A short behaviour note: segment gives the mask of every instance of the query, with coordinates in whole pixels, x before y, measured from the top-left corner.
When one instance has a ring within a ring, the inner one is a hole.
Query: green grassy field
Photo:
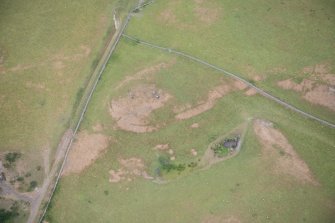
[[[13,171],[13,177],[23,177],[25,182],[17,188],[24,193],[28,190],[30,182],[37,181],[37,186],[41,185],[45,176],[44,169],[48,169],[52,164],[55,150],[64,132],[68,128],[95,67],[102,54],[105,45],[115,32],[113,17],[114,10],[122,18],[133,1],[102,0],[96,1],[42,1],[36,0],[28,2],[20,0],[10,1],[5,0],[0,3],[0,93],[0,158],[5,164],[5,154],[9,152],[22,153]],[[12,178],[7,174],[8,182]]]
[[[258,76],[261,80],[255,81],[257,85],[295,105],[330,121],[335,119],[334,112],[327,108],[317,105],[312,105],[299,97],[297,93],[281,89],[276,85],[276,81],[294,77],[302,76],[302,70],[307,67],[325,64],[330,66],[330,73],[334,74],[335,68],[334,40],[335,33],[334,22],[335,18],[333,13],[335,6],[333,1],[327,0],[317,1],[313,0],[303,1],[275,1],[255,0],[246,2],[242,1],[216,1],[209,3],[201,1],[157,1],[147,8],[144,15],[133,19],[132,24],[126,33],[147,41],[160,45],[177,49],[198,57],[251,80]]]
[[[111,57],[95,91],[72,149],[74,156],[70,156],[69,162],[88,162],[86,169],[76,173],[67,173],[61,178],[45,218],[46,222],[207,222],[334,222],[335,218],[335,130],[305,118],[260,95],[246,96],[247,89],[237,89],[234,82],[222,73],[177,56],[122,39]],[[20,159],[34,164],[26,168],[32,175],[29,180],[43,181],[44,173],[37,168],[42,165],[46,149],[54,150],[64,132],[70,125],[90,77],[105,44],[113,32],[113,10],[117,9],[121,17],[134,1],[62,1],[52,2],[38,1],[28,2],[16,0],[0,2],[0,110],[0,152],[17,151],[23,154]],[[320,73],[303,71],[308,67],[327,66],[327,74],[335,75],[335,55],[334,2],[329,0],[285,1],[203,1],[158,0],[134,14],[125,33],[149,42],[183,51],[238,74],[264,89],[306,111],[333,122],[335,114],[331,109],[310,103],[302,98],[304,93],[280,88],[277,82],[291,77],[297,84]],[[306,182],[286,171],[297,166],[275,166],[279,159],[291,155],[271,145],[277,152],[269,156],[254,127],[257,119],[271,121],[274,131],[281,132],[298,156],[297,163],[303,162],[308,166],[315,183]],[[200,165],[209,145],[222,136],[229,135],[240,126],[248,126],[241,150],[236,156],[204,168]],[[157,127],[156,131],[141,133],[130,132],[120,127],[121,118],[136,129],[145,126]],[[206,110],[192,117],[180,120],[176,114],[194,107],[201,109],[205,106]],[[94,161],[94,149],[105,145],[95,137],[106,139],[108,146]],[[125,106],[123,118],[111,117],[121,106]],[[146,117],[145,102],[156,108]],[[123,173],[124,179],[111,178],[118,171]],[[326,84],[330,89],[333,85],[317,79],[316,84]],[[160,105],[158,101],[164,100],[164,92],[170,98]],[[174,167],[169,171],[163,168],[166,164]],[[137,120],[132,115],[137,112],[141,117]],[[147,179],[143,171],[156,179]],[[169,150],[157,148],[167,145]],[[21,214],[19,221],[25,221]],[[198,152],[192,155],[192,149]]]
[[[335,154],[332,150],[335,142],[333,137],[334,131],[302,117],[260,96],[246,97],[242,91],[231,92],[218,101],[213,109],[187,120],[177,121],[174,117],[173,106],[189,103],[194,105],[197,101],[205,99],[208,92],[223,78],[222,74],[213,71],[191,62],[123,40],[110,61],[87,112],[81,131],[95,132],[92,127],[101,122],[104,126],[102,133],[115,139],[109,146],[106,153],[92,165],[79,174],[74,174],[63,177],[51,204],[46,219],[51,222],[219,222],[229,219],[237,219],[242,222],[332,222],[334,218],[333,204],[335,196],[335,179],[331,174],[335,169],[334,162]],[[159,153],[154,150],[155,145],[168,143],[174,149],[176,157],[175,164],[197,161],[189,152],[191,148],[196,148],[200,158],[214,138],[228,133],[241,124],[246,122],[249,118],[260,118],[270,120],[288,139],[302,159],[306,162],[321,186],[315,186],[301,183],[293,177],[285,175],[276,175],[271,169],[274,159],[261,157],[261,147],[250,124],[241,153],[232,159],[217,164],[206,170],[197,168],[184,170],[179,174],[175,172],[163,174],[163,178],[170,181],[165,184],[158,184],[138,177],[131,182],[123,181],[116,183],[109,183],[109,170],[120,167],[117,160],[133,157],[141,158],[152,176],[154,173]],[[154,111],[150,118],[153,123],[165,123],[164,127],[153,133],[136,134],[118,129],[108,110],[110,100],[125,96],[134,86],[145,82],[154,83],[174,96],[164,107]],[[116,86],[128,76],[135,74],[139,71],[159,63],[175,61],[172,66],[155,73],[153,78],[131,81],[120,90],[115,90]],[[200,127],[196,129],[189,128],[192,123],[199,123]]]

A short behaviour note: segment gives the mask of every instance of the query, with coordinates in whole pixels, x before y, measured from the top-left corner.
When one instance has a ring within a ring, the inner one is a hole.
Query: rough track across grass
[[[224,73],[229,76],[235,79],[244,83],[251,88],[255,89],[258,93],[284,106],[285,107],[290,109],[306,117],[314,120],[324,125],[328,126],[332,128],[335,128],[335,124],[329,122],[306,112],[270,94],[239,76],[215,65],[209,63],[198,58],[177,50],[156,45],[136,38],[125,34],[122,34],[122,36],[130,40],[148,47],[154,48],[181,56],[188,59],[204,65]]]
[[[48,196],[47,189],[45,187],[44,193],[39,195],[43,197],[49,196],[47,201],[42,213],[38,218],[38,212],[40,207],[42,203],[42,199],[32,207],[30,215],[27,223],[32,223],[36,221],[38,222],[42,222],[57,186],[66,162],[69,151],[75,136],[80,126],[90,101],[94,92],[108,61],[115,49],[133,14],[140,10],[144,7],[152,3],[154,1],[150,1],[143,4],[137,4],[139,5],[130,11],[127,16],[122,27],[118,30],[116,34],[116,38],[112,40],[114,42],[110,42],[108,48],[107,46],[106,51],[101,59],[103,62],[101,66],[96,68],[99,72],[90,91],[88,96],[84,102],[84,105],[80,113],[79,119],[75,127],[69,143],[65,148],[65,154],[62,162],[61,163],[60,169],[56,175],[51,174],[47,177],[50,181],[53,177],[57,177],[53,185],[44,185],[47,187],[52,186],[51,192]],[[57,162],[53,165],[59,165]]]

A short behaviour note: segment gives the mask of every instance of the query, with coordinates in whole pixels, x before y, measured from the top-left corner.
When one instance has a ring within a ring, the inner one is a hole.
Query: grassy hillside
[[[81,131],[90,134],[102,134],[110,138],[110,143],[103,155],[81,172],[64,176],[61,181],[48,212],[47,220],[51,222],[195,222],[218,222],[231,219],[243,222],[331,222],[334,218],[333,209],[335,181],[331,174],[335,169],[333,162],[335,155],[332,149],[335,143],[333,136],[335,132],[312,121],[307,120],[260,96],[245,96],[245,90],[231,92],[216,102],[212,109],[186,120],[175,120],[174,108],[188,103],[193,106],[206,99],[207,92],[219,83],[231,83],[220,74],[188,61],[155,51],[123,40],[112,58],[97,89],[84,121]],[[205,152],[209,143],[219,136],[227,134],[240,125],[249,121],[247,134],[240,153],[235,157],[212,166],[208,169],[203,170],[199,167],[186,169],[180,172],[163,173],[163,179],[168,181],[159,183],[137,177],[129,181],[125,180],[115,183],[109,182],[111,169],[123,168],[119,160],[135,157],[144,161],[145,167],[150,175],[155,175],[158,157],[164,153],[154,149],[157,144],[167,144],[174,150],[175,164],[198,162]],[[160,130],[150,133],[134,133],[120,129],[116,120],[110,116],[110,102],[129,95],[136,86],[147,83],[154,84],[173,96],[164,107],[158,109],[151,114],[149,123],[162,124]],[[289,175],[279,175],[273,172],[272,166],[277,160],[273,157],[263,157],[262,146],[257,139],[253,127],[253,119],[260,118],[273,122],[276,129],[282,132],[302,159],[306,162],[320,186],[306,184]],[[138,74],[161,63],[172,64],[168,67],[145,75],[139,78]],[[198,156],[194,157],[190,153],[191,148],[198,150]],[[194,123],[199,123],[199,128],[189,128]],[[121,88],[117,88],[125,80],[130,80]]]
[[[28,1],[17,0],[9,1],[0,1],[0,115],[0,159],[6,170],[7,179],[20,193],[34,190],[36,186],[40,187],[54,159],[54,152],[72,117],[79,104],[87,84],[107,43],[115,32],[113,17],[114,12],[120,20],[135,1],[100,0],[96,1],[42,1],[38,0]],[[8,164],[7,155],[17,154],[15,162]],[[25,212],[29,211],[26,206]]]
[[[332,110],[324,105],[332,102],[325,102],[321,107],[317,100],[312,104],[302,98],[303,93],[299,93],[278,87],[277,81],[295,77],[298,84],[305,78],[320,80],[321,72],[316,71],[317,66],[326,66],[325,73],[334,75],[335,63],[334,44],[335,40],[334,11],[335,6],[333,1],[328,0],[288,1],[268,1],[264,0],[240,1],[216,1],[208,2],[199,0],[189,1],[171,0],[173,1],[157,1],[145,10],[145,15],[134,18],[127,32],[129,34],[156,44],[177,49],[198,57],[238,74],[255,83],[268,91],[305,110],[331,121],[335,119],[333,105]],[[327,83],[328,87],[334,85],[334,76],[332,81]]]

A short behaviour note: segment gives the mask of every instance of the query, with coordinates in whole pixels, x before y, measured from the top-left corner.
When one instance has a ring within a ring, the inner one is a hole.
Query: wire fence
[[[267,92],[251,83],[245,79],[236,74],[235,74],[215,65],[209,63],[205,61],[193,56],[180,51],[175,50],[173,49],[160,46],[144,41],[128,35],[124,34],[121,35],[124,36],[124,37],[139,44],[141,44],[149,47],[154,48],[171,53],[172,53],[185,58],[212,68],[226,74],[227,75],[237,80],[242,82],[248,86],[254,89],[260,94],[284,106],[285,107],[290,109],[306,117],[316,121],[324,125],[328,126],[332,128],[335,128],[335,124],[329,122],[304,111]]]
[[[76,134],[81,124],[94,92],[101,77],[111,56],[115,50],[122,36],[137,43],[178,55],[209,67],[224,73],[244,83],[248,86],[255,89],[260,94],[304,116],[319,122],[330,127],[335,128],[335,124],[329,122],[303,111],[268,93],[251,83],[241,77],[226,70],[183,52],[146,42],[125,34],[124,33],[132,16],[143,8],[154,2],[155,1],[146,1],[129,11],[121,27],[113,36],[109,42],[86,87],[86,89],[73,117],[69,128],[73,130],[71,137],[66,147],[64,158],[61,163],[53,165],[58,165],[58,169],[57,173],[53,178],[39,205],[39,212],[34,217],[32,222],[38,219],[38,222],[42,222],[52,199],[52,197],[56,189],[66,162],[70,149]]]

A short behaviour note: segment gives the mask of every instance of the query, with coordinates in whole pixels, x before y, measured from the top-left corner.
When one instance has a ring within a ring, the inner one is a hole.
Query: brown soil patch
[[[319,64],[315,65],[314,69],[314,73],[319,74],[324,74],[330,71],[330,69],[329,65],[325,64]]]
[[[196,4],[194,11],[195,14],[200,21],[208,25],[210,25],[217,21],[220,15],[220,10],[217,8],[210,8],[206,6],[206,1],[202,0],[194,0]]]
[[[161,12],[159,17],[163,22],[174,23],[176,22],[176,16],[171,8],[167,7],[166,9]]]
[[[256,135],[262,146],[262,151],[265,158],[270,157],[276,159],[274,166],[274,171],[279,174],[287,174],[292,176],[299,180],[303,183],[309,183],[315,185],[319,184],[314,178],[306,163],[304,162],[294,150],[292,146],[288,141],[284,135],[277,129],[273,128],[272,123],[262,120],[255,120],[254,125],[254,131]]]
[[[290,79],[289,79],[277,82],[278,86],[284,89],[290,89],[301,93],[303,98],[308,101],[314,104],[318,104],[329,108],[330,109],[335,111],[335,93],[332,89],[332,87],[326,85],[320,84],[318,84],[314,81],[308,80],[310,79],[305,79],[299,84],[295,83]]]
[[[322,80],[331,85],[335,86],[335,74],[320,74],[319,76]]]
[[[228,82],[222,83],[221,85],[217,86],[212,90],[208,92],[207,100],[204,102],[199,102],[197,106],[194,107],[180,113],[175,116],[175,118],[181,120],[188,119],[192,117],[200,114],[213,108],[217,100],[221,98],[228,93],[234,90],[239,89],[243,89],[246,87],[245,84],[239,81],[234,81],[234,83],[232,84]],[[174,109],[177,110],[179,109]]]
[[[314,72],[314,67],[312,66],[306,66],[308,67],[304,67],[302,71],[304,72],[302,73],[310,74]]]
[[[160,151],[164,151],[168,149],[169,149],[169,144],[159,144],[155,146],[154,149]]]
[[[19,72],[31,69],[36,67],[40,65],[45,65],[43,64],[27,64],[25,65],[19,64],[14,67],[8,68],[8,71],[11,72]]]
[[[109,178],[109,182],[113,183],[117,183],[121,181],[132,181],[137,177],[142,177],[149,180],[154,179],[153,177],[149,176],[149,174],[144,170],[146,169],[144,164],[142,160],[138,158],[132,157],[134,158],[124,159],[120,159],[118,160],[120,167],[118,170],[113,170],[113,169],[109,171],[110,176]]]
[[[37,90],[45,90],[46,88],[45,84],[43,83],[34,83],[31,81],[27,81],[25,84],[25,85],[27,88],[31,88]]]
[[[71,55],[65,55],[65,54],[61,52],[55,55],[52,60],[53,61],[60,62],[58,61],[67,62],[65,61],[71,62],[78,61],[89,56],[91,52],[91,51],[90,47],[83,45],[82,44],[79,48],[79,52]]]
[[[245,91],[245,95],[250,96],[252,96],[257,94],[257,91],[253,88],[249,88],[249,89]]]
[[[93,127],[92,126],[94,132],[102,132],[104,130],[104,126],[100,123],[95,124]]]
[[[241,221],[237,218],[233,216],[227,217],[211,215],[211,216],[206,217],[202,222],[203,223],[241,223]]]
[[[193,12],[198,22],[207,26],[211,25],[218,20],[221,14],[221,10],[217,7],[213,6],[213,5],[209,7],[209,3],[201,0],[194,0],[195,4],[195,6]],[[195,29],[196,27],[193,23],[181,21],[177,16],[174,11],[176,8],[181,7],[180,3],[182,3],[179,1],[169,1],[169,2],[166,8],[159,14],[158,19],[161,23],[171,25],[179,29]]]
[[[127,97],[121,98],[117,100],[112,100],[110,107],[110,113],[112,117],[116,120],[118,126],[123,130],[135,132],[139,133],[150,132],[159,128],[156,126],[151,126],[147,120],[151,112],[163,106],[171,97],[168,93],[158,89],[153,85],[140,85],[132,90]]]
[[[307,79],[305,79],[299,84],[295,83],[292,79],[288,79],[286,80],[285,80],[277,82],[278,86],[282,88],[288,90],[286,89],[291,89],[298,92],[306,92],[312,90],[313,86],[314,86],[315,82]]]
[[[46,177],[49,174],[50,170],[50,162],[51,148],[48,146],[46,146],[42,153],[43,155],[43,163],[45,174]]]
[[[0,74],[5,74],[6,73],[5,69],[1,64],[0,66]]]
[[[198,123],[194,123],[189,127],[192,128],[199,128],[199,124]]]
[[[317,74],[325,74],[330,72],[330,66],[327,64],[317,64],[314,66],[310,66],[304,67],[302,71],[304,72],[302,73]]]
[[[170,148],[169,144],[159,144],[157,145],[156,145],[153,149],[159,152],[163,152],[169,155],[170,156],[170,160],[174,160],[176,159],[175,155],[175,151],[174,150]]]
[[[331,88],[325,85],[320,85],[316,87],[311,91],[308,92],[302,97],[312,103],[321,105],[329,108],[334,111],[335,111],[335,92],[331,91]]]
[[[318,80],[318,79],[323,81],[330,85],[335,85],[335,74],[331,74],[331,68],[329,64],[318,64],[314,66],[310,66],[303,68],[302,72],[306,74],[312,74],[312,76],[310,76],[316,80]]]
[[[4,56],[2,51],[0,48],[0,66],[3,65],[4,61]]]
[[[65,62],[71,62],[78,61],[82,59],[87,58],[91,52],[91,50],[88,46],[82,45],[81,44],[78,51],[80,51],[81,52],[70,55],[65,55],[65,54],[61,52],[42,61],[30,64],[17,64],[16,66],[5,69],[5,68],[0,66],[0,73],[14,72],[14,73],[32,69],[34,69],[37,67],[45,66],[49,66],[56,70],[60,70],[64,68],[65,66]]]
[[[258,72],[257,72],[255,68],[250,65],[248,65],[245,67],[246,73],[250,79],[253,79],[251,80],[258,82],[256,81],[260,81],[264,79],[264,76]]]
[[[187,104],[182,105],[174,106],[173,111],[175,113],[180,113],[184,111],[192,108],[192,105],[187,103]]]
[[[235,85],[233,86],[239,90],[243,90],[247,88],[247,85],[241,81],[236,80],[237,81],[234,81],[233,85]]]
[[[89,134],[85,131],[78,134],[74,143],[69,153],[68,159],[65,166],[63,174],[66,175],[73,173],[79,173],[92,164],[99,156],[108,146],[109,142],[109,138],[107,136],[100,134]]]
[[[60,70],[66,67],[65,66],[65,65],[63,61],[56,61],[54,62],[53,63],[53,68],[56,70]]]
[[[173,65],[177,61],[173,60],[172,62],[168,63],[163,62],[141,70],[132,75],[128,76],[118,84],[115,88],[115,90],[119,89],[128,83],[135,80],[149,79],[151,75],[156,73],[163,69],[165,69]]]

